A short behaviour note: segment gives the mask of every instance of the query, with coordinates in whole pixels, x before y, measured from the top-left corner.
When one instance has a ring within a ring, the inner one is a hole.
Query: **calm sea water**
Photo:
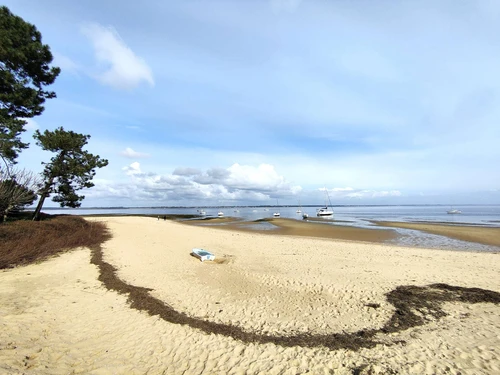
[[[462,214],[446,214],[450,207],[424,205],[426,206],[333,206],[334,216],[327,218],[321,218],[322,222],[328,224],[361,227],[376,229],[387,229],[374,224],[370,221],[432,222],[436,223],[463,224],[494,227],[500,227],[500,205],[476,205],[456,206],[452,208],[462,210]],[[145,215],[186,214],[197,215],[199,209],[205,210],[208,217],[216,217],[218,211],[223,211],[226,217],[234,217],[250,221],[273,217],[273,212],[279,212],[282,218],[288,218],[302,220],[302,213],[297,213],[298,207],[196,207],[174,208],[101,208],[59,209],[45,208],[45,212],[53,214],[60,213],[82,215],[105,214],[109,215],[118,214],[140,214]],[[451,239],[442,236],[427,234],[413,230],[391,228],[400,234],[399,238],[393,242],[400,245],[446,249],[476,251],[500,251],[500,247],[488,246]],[[302,212],[308,213],[311,219],[316,218],[316,211],[319,207],[301,207]],[[273,225],[267,222],[252,224],[257,229],[274,229]],[[224,225],[211,221],[209,225]]]

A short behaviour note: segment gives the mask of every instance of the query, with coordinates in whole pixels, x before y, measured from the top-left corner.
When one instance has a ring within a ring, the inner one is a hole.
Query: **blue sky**
[[[44,114],[31,120],[25,138],[29,140],[34,129],[53,129],[60,126],[92,136],[88,149],[109,160],[109,166],[98,171],[94,188],[86,191],[83,206],[128,206],[274,204],[277,197],[284,204],[323,204],[326,188],[333,204],[500,203],[500,2],[493,0],[448,1],[340,0],[144,1],[122,1],[8,0],[3,2],[15,13],[38,27],[62,71],[53,87],[58,97],[48,102]],[[40,172],[40,162],[51,157],[33,146],[22,153],[18,165]]]

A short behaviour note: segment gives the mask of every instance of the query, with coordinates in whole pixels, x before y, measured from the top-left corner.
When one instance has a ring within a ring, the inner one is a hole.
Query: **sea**
[[[349,226],[376,229],[388,229],[373,223],[379,221],[388,221],[430,223],[442,223],[452,225],[471,225],[485,227],[500,227],[500,205],[462,205],[450,207],[443,205],[338,205],[332,207],[334,212],[333,216],[321,218],[321,224]],[[316,213],[320,206],[238,206],[206,207],[101,207],[72,209],[64,208],[44,208],[43,211],[50,214],[99,215],[150,215],[154,216],[173,215],[194,215],[181,220],[196,220],[202,218],[200,214],[201,209],[206,212],[206,218],[217,217],[218,212],[222,211],[225,217],[231,217],[248,222],[249,229],[266,230],[272,230],[277,229],[272,223],[261,219],[272,218],[275,212],[280,212],[280,217],[304,221],[302,214],[306,212],[311,220],[317,219]],[[396,245],[453,250],[499,252],[500,247],[483,245],[476,243],[447,238],[443,236],[425,233],[415,230],[395,228],[389,228],[398,232],[399,236],[388,242]],[[206,225],[226,225],[226,222],[206,221]],[[447,214],[452,209],[461,210],[461,214]]]

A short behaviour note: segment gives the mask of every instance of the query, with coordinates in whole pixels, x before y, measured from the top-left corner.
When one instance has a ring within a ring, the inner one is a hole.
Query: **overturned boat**
[[[204,261],[208,260],[211,261],[215,260],[215,255],[212,253],[206,250],[198,248],[193,248],[191,254],[195,257],[199,259],[203,262]]]

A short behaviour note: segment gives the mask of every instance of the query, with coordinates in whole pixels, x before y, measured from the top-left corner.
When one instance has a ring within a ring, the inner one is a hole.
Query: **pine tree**
[[[15,164],[20,151],[28,147],[27,143],[22,142],[20,136],[26,124],[25,118],[30,118],[40,115],[44,109],[43,105],[46,99],[54,98],[56,94],[52,91],[46,91],[45,86],[52,84],[60,72],[60,68],[49,66],[53,59],[49,46],[42,43],[42,36],[35,26],[12,14],[7,7],[1,5],[0,10],[0,157],[7,166]]]
[[[63,126],[54,131],[46,131],[42,134],[37,130],[34,135],[38,145],[44,150],[56,153],[49,163],[44,163],[43,180],[42,187],[39,192],[39,201],[34,216],[33,220],[38,220],[42,208],[46,197],[54,193],[55,195],[52,200],[59,203],[61,207],[68,207],[75,208],[80,207],[81,201],[86,197],[75,192],[84,188],[89,188],[93,186],[92,180],[96,173],[96,168],[101,168],[108,165],[108,161],[86,151],[82,149],[88,142],[90,135],[86,135],[64,130]]]

